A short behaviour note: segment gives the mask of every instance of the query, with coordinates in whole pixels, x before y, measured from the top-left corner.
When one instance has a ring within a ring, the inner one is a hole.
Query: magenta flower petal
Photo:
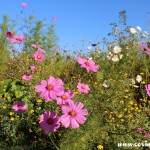
[[[145,85],[146,91],[149,97],[150,95],[150,84],[146,84],[148,85]]]
[[[57,128],[58,129],[60,126],[60,122],[59,118],[55,112],[52,112],[52,113],[48,111],[45,111],[40,117],[40,122],[39,120],[40,126],[40,127],[46,131],[47,132],[55,132]]]
[[[12,110],[13,108],[15,112],[23,112],[27,109],[27,105],[23,102],[22,101],[18,101],[16,102],[15,102],[12,108]]]

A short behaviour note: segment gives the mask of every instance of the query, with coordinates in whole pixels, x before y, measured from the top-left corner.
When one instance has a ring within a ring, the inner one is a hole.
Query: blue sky
[[[142,30],[148,30],[148,22],[150,17],[149,13],[150,9],[149,4],[149,0],[0,0],[0,13],[1,19],[4,14],[9,15],[11,19],[15,19],[18,14],[19,16],[22,9],[21,3],[25,1],[28,5],[28,7],[24,9],[26,17],[34,12],[37,18],[42,19],[46,18],[49,22],[54,15],[57,19],[55,22],[56,27],[55,29],[56,35],[60,38],[59,43],[61,47],[71,48],[76,49],[81,49],[82,45],[81,40],[83,39],[90,40],[94,43],[98,41],[101,41],[103,37],[107,37],[107,33],[111,31],[111,27],[109,24],[112,22],[118,22],[118,13],[122,10],[127,10],[127,24],[134,27],[138,26],[142,27]]]

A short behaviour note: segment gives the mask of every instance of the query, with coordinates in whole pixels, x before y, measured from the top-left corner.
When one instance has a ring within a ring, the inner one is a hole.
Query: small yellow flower
[[[41,99],[37,99],[38,104],[39,103],[42,103],[42,100]]]
[[[142,81],[141,84],[146,84],[146,82],[144,81]]]
[[[127,108],[124,108],[124,111],[127,111]]]
[[[144,99],[143,102],[147,102],[148,101]]]
[[[144,75],[143,71],[142,73],[141,71],[140,75]]]
[[[99,150],[103,150],[103,145],[98,145],[97,148]]]
[[[124,101],[122,100],[121,99],[120,104],[124,104]]]
[[[124,115],[120,114],[119,113],[118,118],[122,118],[122,116]]]
[[[35,125],[36,123],[37,122],[33,122],[31,123]]]
[[[112,120],[112,122],[116,119],[113,117]]]
[[[6,109],[6,106],[1,107],[4,109]]]
[[[80,92],[76,91],[75,94],[78,94]]]
[[[126,77],[129,75],[126,73],[123,75]]]
[[[129,96],[125,96],[123,97],[127,99],[128,97]]]
[[[10,116],[14,114],[14,112],[10,112],[9,114]]]
[[[12,117],[11,116],[10,121],[14,121],[14,117]]]
[[[80,140],[84,142],[85,140],[85,138],[83,136]]]
[[[129,90],[127,89],[125,89],[124,92],[129,92]]]
[[[115,126],[120,127],[120,125],[118,124]]]
[[[121,119],[121,122],[124,122],[124,119]]]
[[[129,101],[129,104],[132,105],[133,105],[133,101]]]
[[[31,115],[34,111],[35,110],[30,110]]]

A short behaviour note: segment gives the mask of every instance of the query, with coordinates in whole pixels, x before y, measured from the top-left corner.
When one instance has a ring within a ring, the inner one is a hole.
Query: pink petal
[[[87,115],[88,113],[87,109],[83,109],[79,111],[78,110],[78,114],[83,115]]]
[[[67,114],[72,110],[67,106],[62,106],[62,108],[61,106],[62,111],[63,114]]]
[[[62,125],[66,128],[68,128],[70,123],[70,116],[68,115],[62,115],[61,117],[61,121]]]
[[[85,120],[86,122],[86,117],[79,114],[80,115],[78,115],[75,117],[76,121],[80,124],[84,124]]]
[[[75,104],[75,110],[77,111],[83,108],[84,105],[82,104],[84,103],[78,102]]]
[[[73,128],[79,128],[79,125],[75,119],[76,118],[71,118],[70,123],[70,127]]]
[[[54,91],[50,91],[49,93],[49,97],[52,99],[56,99],[57,96],[56,95]]]
[[[50,76],[48,80],[48,84],[51,84],[49,85],[53,84],[53,83],[55,80],[56,79],[52,76]]]

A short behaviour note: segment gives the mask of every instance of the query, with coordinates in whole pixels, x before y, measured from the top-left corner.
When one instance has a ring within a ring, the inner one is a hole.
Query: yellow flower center
[[[54,123],[52,122],[54,122],[52,118],[48,118],[47,121],[47,123],[50,125]]]
[[[37,58],[40,59],[42,57],[38,55]]]
[[[49,84],[46,88],[49,90],[52,90],[53,88],[53,86]]]
[[[17,41],[21,41],[21,39],[20,38],[16,38]]]
[[[74,111],[72,111],[68,113],[72,116],[75,116],[76,114],[76,112]]]
[[[67,97],[64,95],[60,97],[63,99],[64,101]]]
[[[83,89],[85,89],[85,86],[80,87]]]
[[[85,65],[90,66],[90,63],[88,61],[84,63],[87,64]]]

